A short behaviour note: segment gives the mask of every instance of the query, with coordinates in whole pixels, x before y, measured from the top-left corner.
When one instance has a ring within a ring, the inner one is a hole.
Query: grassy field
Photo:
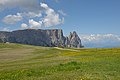
[[[102,49],[68,49],[54,48],[42,47],[25,45],[17,44],[0,44],[0,80],[120,80],[120,48]]]

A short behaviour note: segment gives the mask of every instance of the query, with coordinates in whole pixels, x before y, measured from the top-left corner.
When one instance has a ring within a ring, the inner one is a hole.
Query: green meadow
[[[120,80],[120,48],[111,48],[95,49],[97,48],[91,49],[74,49],[60,48],[54,47],[56,48],[46,47],[33,46],[27,45],[15,44],[9,43],[11,44],[5,44],[1,43],[0,46],[0,80]]]

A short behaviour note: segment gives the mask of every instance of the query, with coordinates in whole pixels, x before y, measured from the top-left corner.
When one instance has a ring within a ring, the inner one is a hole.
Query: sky
[[[0,30],[3,31],[11,31],[21,29],[26,29],[30,28],[35,29],[63,29],[64,33],[64,35],[69,35],[70,32],[75,31],[76,31],[82,40],[83,44],[84,45],[88,47],[94,47],[115,46],[119,46],[120,40],[120,15],[120,0],[0,0]]]

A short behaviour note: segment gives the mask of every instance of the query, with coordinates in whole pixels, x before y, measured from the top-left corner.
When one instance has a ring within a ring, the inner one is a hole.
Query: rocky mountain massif
[[[0,34],[0,42],[6,43],[7,42],[12,43],[16,43],[27,44],[40,46],[53,47],[60,47],[58,46],[65,47],[75,48],[79,48],[83,47],[81,41],[79,37],[75,31],[73,33],[69,33],[71,34],[67,37],[66,38],[63,34],[63,31],[60,29],[54,29],[48,30],[36,29],[38,30],[34,29],[28,29],[24,30],[20,30],[9,32],[5,32],[1,31]]]

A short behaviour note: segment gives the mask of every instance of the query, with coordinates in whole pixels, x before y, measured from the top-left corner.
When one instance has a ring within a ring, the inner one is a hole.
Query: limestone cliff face
[[[63,31],[60,29],[54,29],[52,30],[45,30],[47,35],[48,35],[50,39],[52,44],[54,45],[52,46],[61,46],[59,45],[64,46],[65,37],[63,35]]]
[[[76,32],[70,33],[69,37],[64,37],[63,35],[63,31],[60,29],[43,30],[39,29],[35,30],[37,29],[27,29],[25,30],[19,30],[11,32],[0,32],[0,42],[5,42],[16,43],[27,44],[41,46],[53,47],[57,46],[55,47],[60,46],[65,47],[80,48],[82,46],[81,41],[79,37]]]

